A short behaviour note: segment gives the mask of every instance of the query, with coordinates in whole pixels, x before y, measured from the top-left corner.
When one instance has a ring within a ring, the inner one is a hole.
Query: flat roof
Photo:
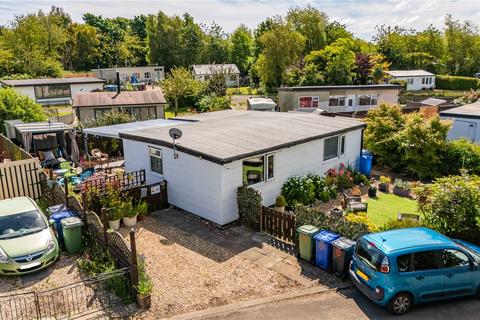
[[[88,128],[83,129],[83,133],[104,137],[113,138],[120,138],[120,132],[125,133],[138,130],[158,127],[171,126],[184,124],[187,122],[178,121],[174,120],[156,119],[148,120],[107,126]]]
[[[103,83],[106,81],[104,80],[92,77],[73,77],[69,78],[49,78],[33,79],[11,80],[0,80],[0,82],[8,86],[24,86],[43,85],[66,84],[70,84],[93,83]]]
[[[399,90],[402,88],[400,85],[388,84],[376,84],[372,85],[339,85],[317,86],[303,86],[283,87],[279,87],[277,91],[320,91],[341,90],[373,90],[377,89],[388,90]]]
[[[437,106],[442,104],[447,103],[447,101],[442,99],[432,98],[428,98],[422,101],[421,100],[421,104],[431,106]]]
[[[365,124],[355,119],[343,117],[330,117],[308,114],[299,114],[279,112],[244,111],[230,110],[192,115],[175,118],[186,123],[180,127],[184,135],[176,141],[176,147],[179,151],[208,160],[215,163],[222,164],[266,153],[353,130],[365,128]],[[172,140],[168,132],[171,127],[159,127],[125,133],[121,132],[119,136],[123,138],[173,148]]]
[[[120,93],[114,92],[83,92],[75,94],[73,98],[73,107],[87,107],[110,106],[140,105],[152,105],[165,104],[166,102],[163,93],[161,89],[153,89],[155,90],[137,91],[121,91]]]
[[[464,118],[480,118],[480,101],[470,104],[462,105],[464,106],[457,107],[442,111],[440,113],[441,116],[457,117]]]
[[[389,252],[406,249],[412,247],[442,245],[452,243],[451,239],[436,231],[423,227],[416,228],[410,228],[393,230],[377,233],[370,234],[366,236],[367,240],[372,239],[381,247],[386,251]]]
[[[387,74],[395,77],[424,76],[434,76],[434,74],[430,72],[423,70],[389,70],[384,72]]]
[[[37,122],[25,123],[14,123],[13,126],[21,133],[31,132],[35,134],[44,133],[63,131],[67,130],[71,128],[71,126],[64,123],[58,122]]]

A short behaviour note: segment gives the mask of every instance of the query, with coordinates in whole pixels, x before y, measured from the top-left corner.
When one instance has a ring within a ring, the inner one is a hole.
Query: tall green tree
[[[187,69],[183,67],[172,68],[166,79],[161,82],[161,86],[164,94],[169,102],[174,105],[174,109],[175,117],[178,113],[178,110],[180,105],[180,101],[188,96],[197,95],[203,88],[202,84],[198,81],[194,79],[192,73]]]
[[[205,42],[205,36],[201,28],[194,20],[192,16],[187,13],[185,13],[183,17],[183,50],[184,66],[190,66],[194,64],[198,64],[202,62],[202,53],[204,52]]]
[[[265,32],[260,36],[259,41],[263,47],[263,49],[256,63],[258,74],[264,86],[269,90],[280,86],[284,81],[286,77],[287,68],[299,60],[305,44],[305,38],[298,32],[293,30],[289,24],[279,20],[275,24],[270,31]]]
[[[253,52],[253,39],[251,31],[249,30],[247,26],[242,24],[233,32],[230,38],[231,46],[231,62],[236,64],[242,74],[246,74],[248,72],[249,64],[252,58]]]
[[[302,34],[305,38],[305,44],[304,53],[307,54],[312,51],[322,49],[327,43],[326,27],[329,23],[327,13],[322,12],[308,4],[305,8],[297,7],[290,9],[287,14],[286,19],[293,27],[294,30]]]
[[[44,109],[32,99],[25,95],[21,94],[10,88],[2,88],[0,91],[0,123],[1,131],[4,131],[4,120],[14,120],[19,119],[25,122],[43,121],[47,119]]]
[[[229,61],[229,42],[226,34],[223,30],[221,26],[213,22],[210,26],[205,29],[205,36],[204,60],[208,63],[225,63]]]

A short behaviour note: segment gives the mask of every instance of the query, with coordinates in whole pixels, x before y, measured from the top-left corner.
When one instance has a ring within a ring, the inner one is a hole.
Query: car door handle
[[[446,275],[448,278],[451,278],[455,275],[453,273],[449,273]]]
[[[421,275],[420,275],[415,278],[418,280],[423,280],[425,277]]]

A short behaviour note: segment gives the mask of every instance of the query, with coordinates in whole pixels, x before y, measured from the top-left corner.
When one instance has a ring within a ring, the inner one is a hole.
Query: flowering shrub
[[[325,177],[322,176],[317,174],[311,173],[306,176],[312,181],[314,187],[315,197],[317,199],[322,201],[323,202],[328,202],[329,200],[337,197],[337,190],[335,186],[333,185],[328,185],[326,181]]]
[[[282,194],[285,198],[286,202],[291,207],[298,203],[303,204],[312,204],[315,200],[315,188],[314,184],[312,180],[309,176],[301,176],[297,175],[291,177],[286,181],[282,187]]]
[[[366,213],[362,212],[358,213],[350,213],[345,217],[347,221],[355,223],[358,223],[363,224],[367,226],[369,231],[372,232],[376,232],[378,231],[378,227],[368,218]]]
[[[340,192],[346,189],[351,188],[354,184],[354,180],[353,176],[354,170],[349,166],[345,166],[345,164],[341,163],[338,169],[332,168],[327,171],[326,176],[326,181],[328,185],[335,185]]]

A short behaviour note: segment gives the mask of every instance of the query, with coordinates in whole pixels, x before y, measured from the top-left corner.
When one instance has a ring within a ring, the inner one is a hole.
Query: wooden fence
[[[260,218],[260,231],[268,234],[280,240],[292,243],[295,243],[296,233],[296,227],[295,214],[288,212],[281,212],[277,210],[263,206],[261,211]]]
[[[16,197],[27,196],[36,200],[40,199],[41,195],[40,180],[39,173],[41,169],[39,160],[35,158],[31,158],[29,159],[0,163],[0,200]]]
[[[10,162],[11,161],[34,159],[31,155],[24,150],[13,143],[12,141],[2,134],[0,134],[0,164],[6,160]]]

